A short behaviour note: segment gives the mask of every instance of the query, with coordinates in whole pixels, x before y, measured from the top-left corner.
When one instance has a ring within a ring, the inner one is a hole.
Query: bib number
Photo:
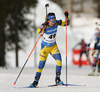
[[[53,34],[49,36],[50,39],[54,39],[56,36],[56,34]]]

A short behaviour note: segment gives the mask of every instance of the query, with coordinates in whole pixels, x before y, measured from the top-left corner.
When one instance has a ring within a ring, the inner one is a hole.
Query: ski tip
[[[14,81],[14,86],[16,84]]]

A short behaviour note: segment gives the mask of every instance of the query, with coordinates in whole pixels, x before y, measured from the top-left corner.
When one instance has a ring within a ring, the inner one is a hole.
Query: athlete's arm
[[[45,28],[45,23],[43,23],[40,28],[37,29],[37,32],[38,34],[42,32],[43,28]]]
[[[58,25],[62,26],[66,26],[66,22],[61,20],[56,20]],[[67,21],[67,26],[68,26],[70,22],[69,17]]]

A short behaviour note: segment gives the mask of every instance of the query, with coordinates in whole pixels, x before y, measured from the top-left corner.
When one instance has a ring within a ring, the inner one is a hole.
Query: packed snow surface
[[[91,67],[89,66],[84,66],[81,68],[80,68],[77,66],[72,66],[68,67],[67,74],[67,83],[70,84],[83,85],[87,85],[85,86],[65,86],[49,87],[46,86],[50,85],[55,84],[55,66],[50,67],[46,66],[44,69],[38,85],[37,88],[22,88],[20,87],[25,87],[30,85],[33,82],[36,71],[36,68],[25,68],[19,78],[16,83],[16,85],[13,84],[15,80],[18,75],[18,74],[21,69],[19,68],[12,68],[14,69],[10,68],[6,69],[4,68],[0,68],[0,92],[56,92],[54,91],[59,92],[100,92],[100,76],[87,76],[87,74],[91,72]],[[62,70],[61,79],[62,79],[65,84],[66,82],[66,70],[64,66]]]

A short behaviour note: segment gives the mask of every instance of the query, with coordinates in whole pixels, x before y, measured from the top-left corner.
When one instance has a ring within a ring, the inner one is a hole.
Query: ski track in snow
[[[41,78],[38,85],[38,88],[22,88],[20,87],[25,87],[30,85],[33,82],[36,71],[36,67],[35,69],[33,68],[25,68],[19,78],[17,82],[16,81],[16,85],[13,84],[18,75],[18,73],[19,73],[21,69],[19,68],[10,68],[6,69],[0,68],[0,92],[34,92],[32,91],[37,92],[41,92],[39,91],[46,92],[56,92],[54,91],[58,92],[62,92],[60,91],[66,92],[64,91],[69,92],[100,92],[100,76],[87,76],[87,74],[91,72],[91,67],[89,66],[84,66],[81,68],[80,68],[77,66],[72,66],[68,67],[68,73],[67,80],[68,84],[85,85],[87,86],[71,86],[65,87],[67,86],[52,87],[48,87],[46,86],[55,84],[55,68],[54,66],[51,68],[47,68],[47,67],[43,70]],[[66,72],[64,66],[62,70],[61,78],[65,84],[66,81],[66,74],[65,76]]]

